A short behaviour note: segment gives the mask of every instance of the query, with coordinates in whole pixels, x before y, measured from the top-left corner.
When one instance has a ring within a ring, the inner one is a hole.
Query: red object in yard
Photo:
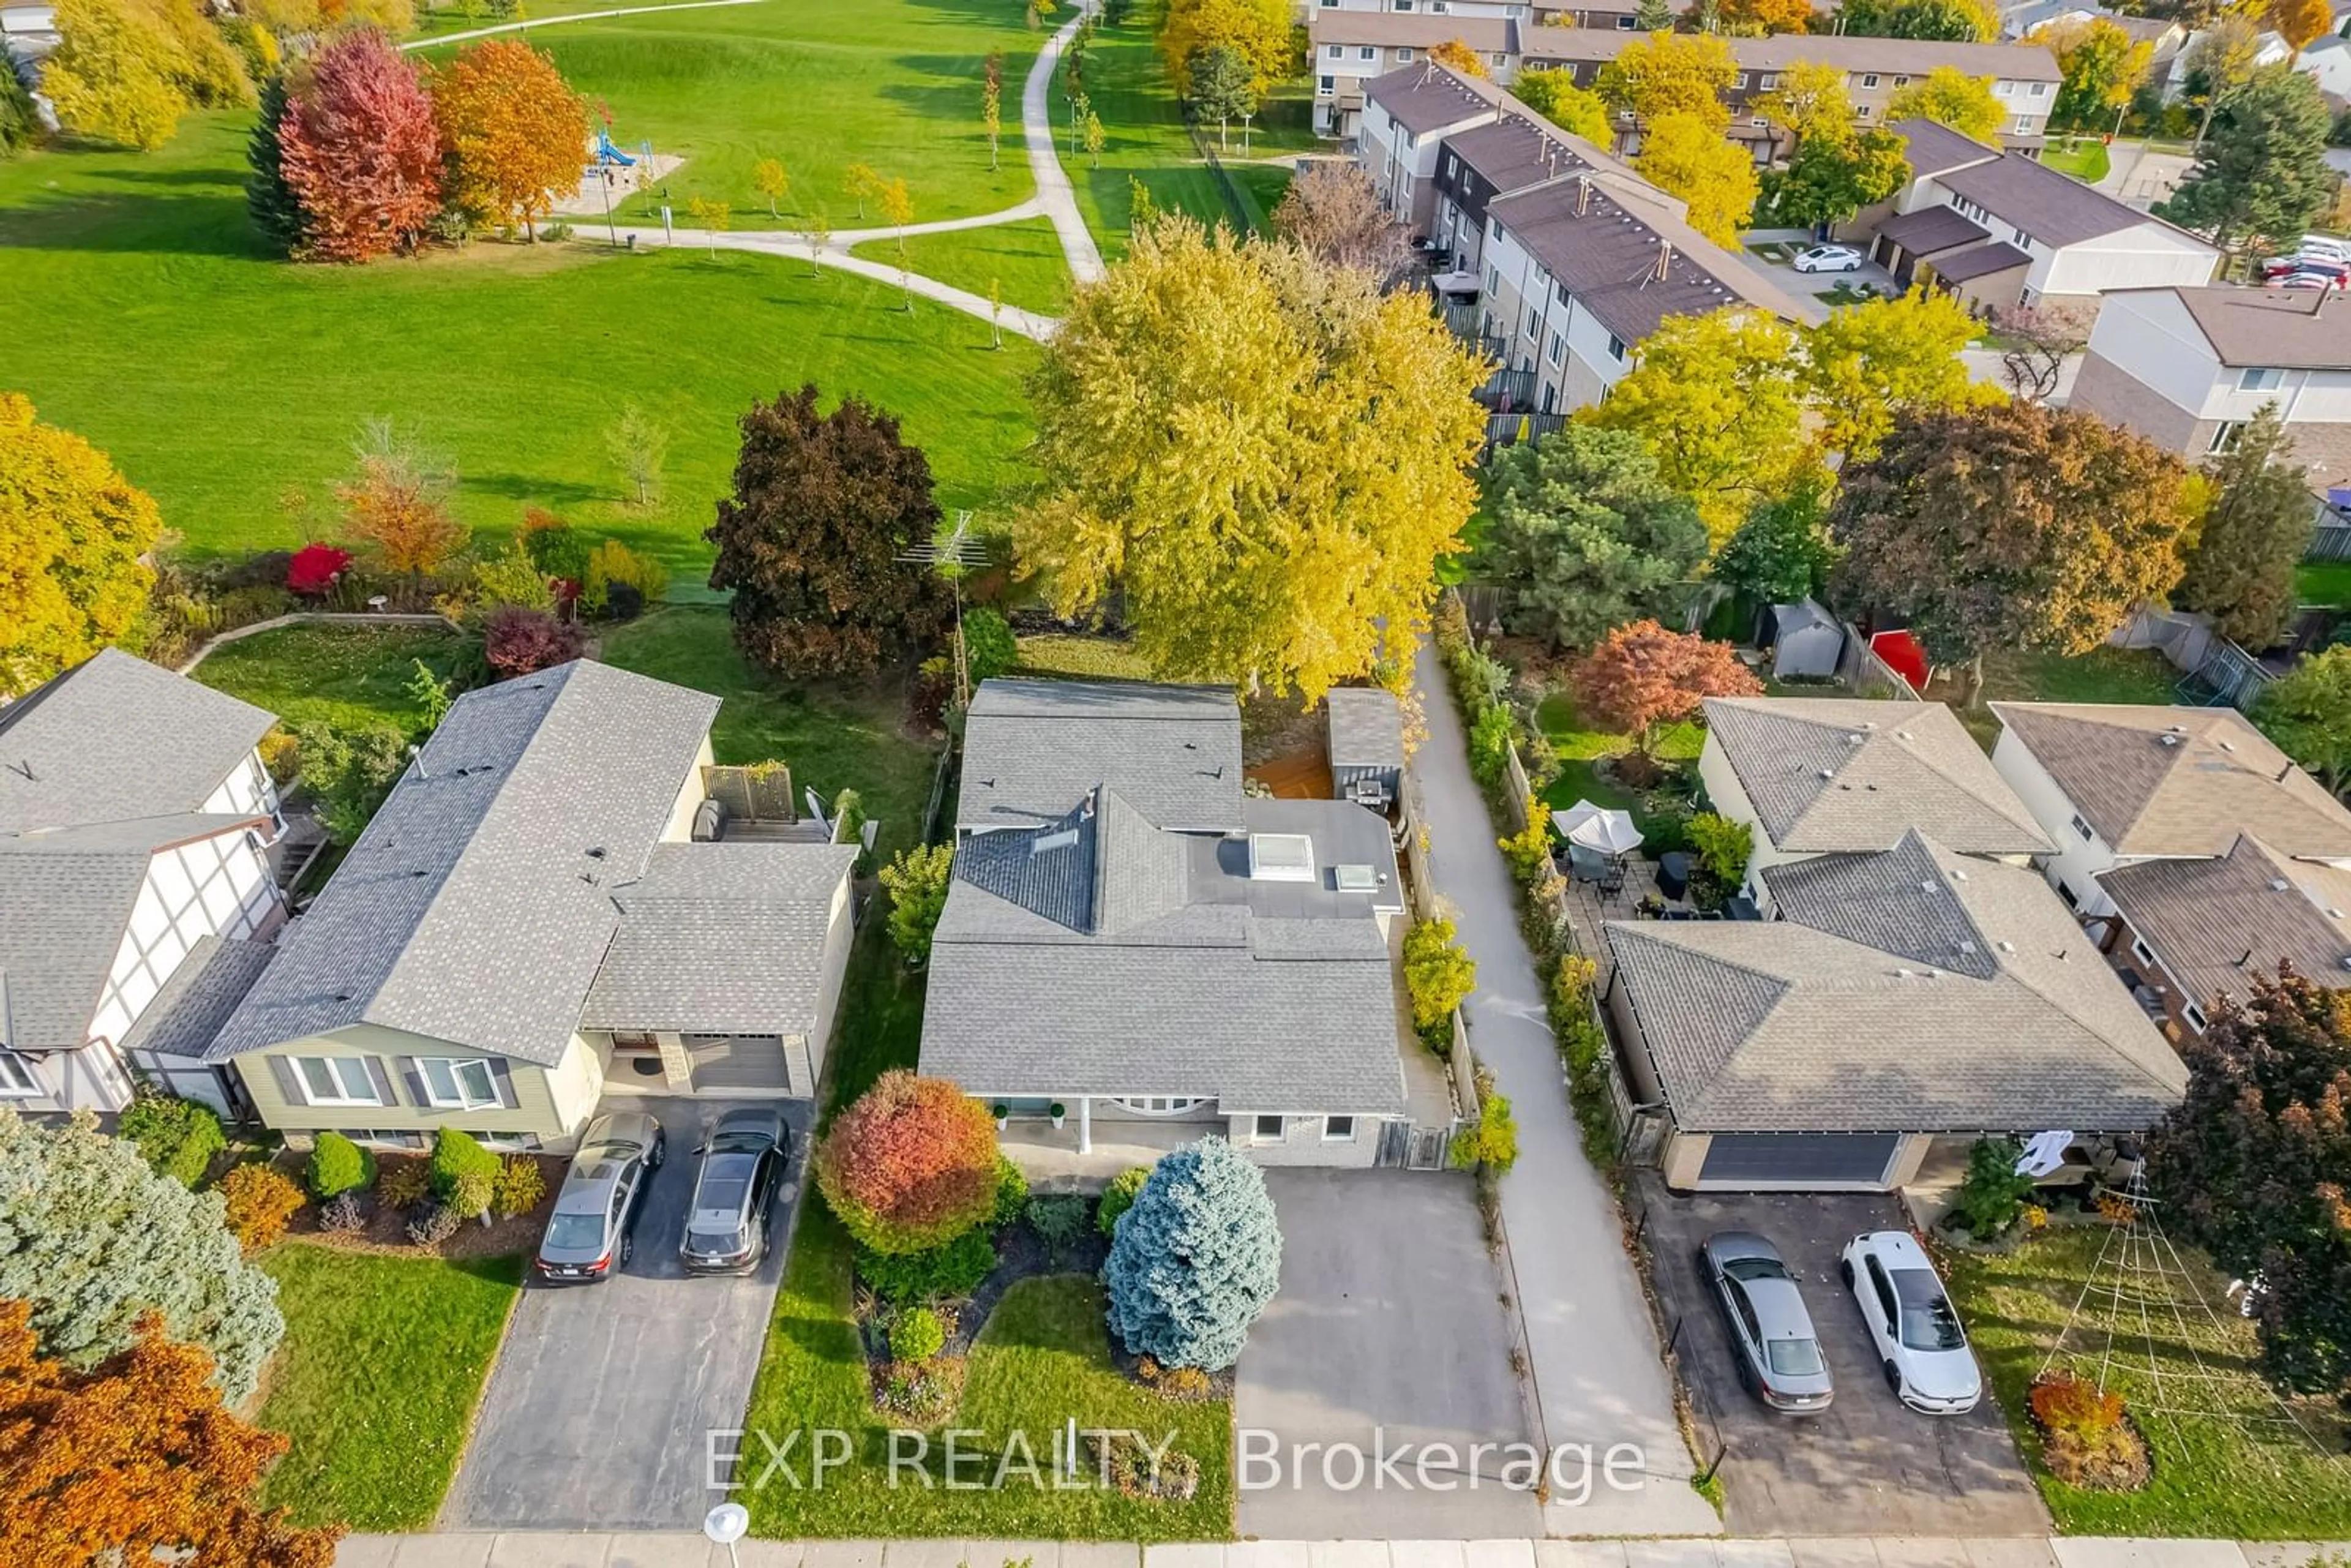
[[[290,591],[306,596],[322,595],[329,591],[353,559],[350,552],[323,542],[311,542],[294,553],[288,561],[286,586]]]
[[[1909,632],[1898,630],[1874,633],[1870,639],[1870,649],[1916,691],[1923,692],[1928,683],[1928,663],[1922,647]]]

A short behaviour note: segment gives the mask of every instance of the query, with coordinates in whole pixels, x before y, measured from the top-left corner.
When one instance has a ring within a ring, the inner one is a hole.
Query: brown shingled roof
[[[2351,370],[2351,307],[2332,298],[2332,291],[2273,290],[2213,285],[2172,289],[2224,365],[2324,370]]]
[[[1925,208],[1889,219],[1877,228],[1877,236],[1896,242],[1914,256],[1922,256],[1959,246],[1989,240],[1989,232],[1953,208],[1940,205]]]
[[[2240,998],[2249,996],[2254,974],[2274,974],[2282,958],[2321,987],[2351,988],[2351,872],[2284,856],[2250,835],[2240,835],[2226,855],[2214,859],[2158,859],[2116,868],[2098,878],[2136,935],[2147,944],[2198,1005],[2210,1009],[2223,992]]]

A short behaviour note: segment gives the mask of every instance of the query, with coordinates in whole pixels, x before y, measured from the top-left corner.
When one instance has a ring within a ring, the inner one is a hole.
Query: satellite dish
[[[726,1502],[714,1507],[705,1517],[703,1527],[706,1537],[714,1542],[731,1546],[745,1537],[749,1530],[750,1518],[747,1509],[739,1503]]]

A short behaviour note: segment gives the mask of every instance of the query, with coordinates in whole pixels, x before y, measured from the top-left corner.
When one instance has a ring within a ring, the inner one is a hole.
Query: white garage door
[[[777,1035],[716,1035],[689,1033],[681,1037],[692,1061],[693,1092],[707,1096],[777,1097],[789,1093],[789,1082],[784,1046]]]
[[[1701,1188],[1762,1190],[1787,1188],[1884,1188],[1904,1139],[1902,1134],[1717,1134],[1712,1137],[1699,1172],[1698,1185]]]

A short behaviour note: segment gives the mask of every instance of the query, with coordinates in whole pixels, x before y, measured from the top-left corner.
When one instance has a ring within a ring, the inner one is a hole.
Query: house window
[[[1333,44],[1326,47],[1326,58],[1335,60],[1343,58],[1344,52],[1343,46]]]
[[[1526,312],[1525,333],[1530,337],[1540,337],[1540,319],[1535,307],[1529,306]]]
[[[1867,120],[1871,118],[1874,112],[1874,106],[1864,104],[1855,107],[1855,115],[1857,120]]]
[[[426,1136],[422,1131],[409,1130],[359,1129],[343,1132],[343,1135],[359,1145],[412,1150],[421,1150],[426,1146]]]
[[[414,1063],[424,1082],[428,1104],[443,1108],[474,1109],[497,1107],[501,1103],[489,1062],[480,1059],[418,1058]]]
[[[1326,74],[1320,77],[1320,90],[1326,93],[1332,91],[1335,86],[1335,77]]]
[[[1416,57],[1416,51],[1409,47],[1401,47],[1396,50],[1396,60],[1401,64],[1413,63]],[[1412,145],[1411,141],[1408,137],[1407,144]]]
[[[1613,359],[1621,361],[1625,360],[1626,350],[1623,341],[1612,334],[1608,341],[1608,350]]]
[[[653,1051],[659,1049],[658,1036],[652,1032],[638,1032],[618,1031],[611,1036],[614,1050],[642,1051]]]
[[[472,1134],[483,1147],[494,1150],[518,1152],[535,1151],[542,1145],[539,1134],[525,1132],[482,1132]]]
[[[1877,74],[1873,73],[1865,75],[1862,80],[1862,88],[1865,90],[1877,89],[1880,83],[1880,78]]]
[[[2142,964],[2152,966],[2157,962],[2155,955],[2143,940],[2135,938],[2132,944],[2132,954]]]
[[[1616,25],[1617,30],[1635,30],[1637,20],[1635,16],[1628,15],[1619,15],[1616,18]]]
[[[2200,1034],[2206,1030],[2208,1019],[2200,1009],[2192,1003],[2184,1008],[2183,1016],[2189,1027]]]
[[[1253,1140],[1260,1143],[1280,1143],[1284,1136],[1286,1118],[1279,1114],[1259,1114],[1253,1118]]]
[[[1446,162],[1447,178],[1458,178],[1458,165],[1457,158],[1448,154]]]
[[[2084,818],[2077,813],[2072,816],[2070,824],[2073,830],[2085,841],[2092,841],[2095,837],[2093,830]]]
[[[1378,55],[1377,47],[1368,46],[1361,46],[1358,49],[1358,59],[1364,61],[1376,61]]]
[[[1778,86],[1779,78],[1777,73],[1765,73],[1760,78],[1759,85],[1761,89],[1767,91],[1774,89]]]
[[[2015,123],[2014,133],[2021,136],[2032,134],[2035,120],[2032,115],[2020,115]]]
[[[1324,1118],[1323,1140],[1330,1142],[1345,1142],[1353,1140],[1355,1134],[1355,1118],[1352,1115],[1334,1115]]]
[[[2244,391],[2262,391],[2274,389],[2282,383],[2283,370],[2273,366],[2243,369],[2240,373],[2239,389]]]
[[[2210,453],[2217,454],[2233,450],[2241,435],[2242,422],[2229,421],[2220,423],[2216,428],[2208,449]]]
[[[2049,84],[2045,82],[2036,82],[2030,85],[2030,96],[2039,98],[2046,96],[2049,89]]]
[[[1431,9],[1433,13],[1444,14],[1449,12],[1449,0],[1431,0]]]
[[[1113,1103],[1126,1110],[1146,1114],[1172,1114],[1188,1111],[1205,1103],[1204,1097],[1164,1096],[1122,1097]]]
[[[1500,52],[1494,52],[1489,55],[1489,62],[1494,68],[1502,68],[1508,66],[1508,57],[1506,53]]]
[[[366,1061],[355,1057],[303,1057],[292,1059],[308,1103],[317,1104],[381,1104]]]
[[[2080,901],[2078,896],[2071,886],[2061,880],[2056,886],[2062,898],[2068,907],[2078,909]]]
[[[1486,278],[1486,289],[1489,294],[1496,292],[1499,287],[1499,268],[1489,264]]]
[[[2013,241],[2019,247],[2029,247],[2032,243],[2032,236],[2025,231],[2019,227],[2012,229]]]
[[[24,1059],[11,1052],[0,1052],[0,1095],[17,1097],[35,1095],[42,1093],[42,1088],[33,1073],[30,1063]]]
[[[1897,75],[1894,78],[1892,85],[1894,89],[1900,89],[1907,87],[1909,79],[1907,75]]]
[[[1562,335],[1555,329],[1550,336],[1546,356],[1550,363],[1555,367],[1562,364],[1565,347]]]

